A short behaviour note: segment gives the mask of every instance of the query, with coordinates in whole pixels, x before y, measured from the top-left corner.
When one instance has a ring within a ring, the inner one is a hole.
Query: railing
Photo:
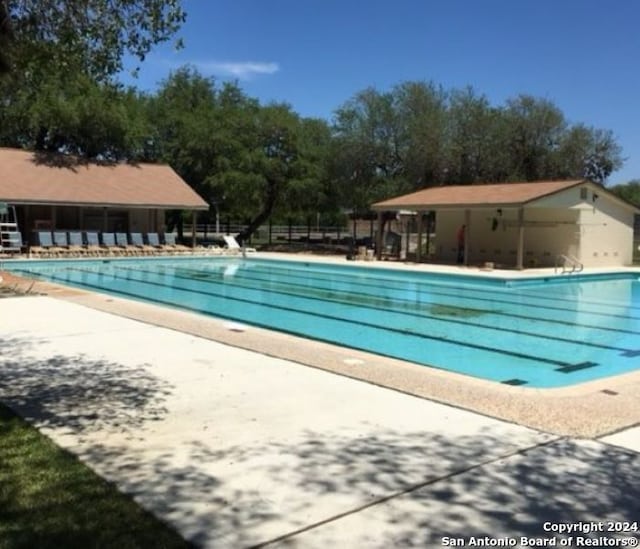
[[[571,255],[559,254],[556,258],[555,266],[554,271],[557,275],[560,261],[562,264],[562,270],[560,274],[571,274],[583,271],[584,266],[577,258]]]
[[[253,234],[253,239],[263,241],[275,242],[280,241],[305,241],[328,242],[337,242],[353,236],[353,227],[293,225],[263,225]],[[196,238],[205,240],[220,238],[224,235],[240,233],[246,226],[241,224],[222,223],[214,224],[195,224]],[[356,232],[356,239],[372,237],[373,232],[368,223],[358,225]],[[185,235],[191,236],[193,229],[192,224],[184,224],[183,231]]]

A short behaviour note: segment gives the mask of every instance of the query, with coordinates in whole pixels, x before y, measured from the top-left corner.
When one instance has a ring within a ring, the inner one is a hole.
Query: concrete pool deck
[[[635,372],[562,388],[544,389],[511,386],[356,350],[249,326],[239,327],[238,323],[226,322],[207,316],[37,281],[34,290],[97,309],[221,342],[237,347],[311,366],[439,402],[482,413],[490,416],[559,435],[595,437],[615,432],[640,423],[640,368]],[[266,259],[345,264],[374,268],[389,268],[411,271],[425,271],[483,277],[518,278],[533,276],[553,277],[553,269],[529,269],[523,272],[510,270],[483,271],[477,268],[426,264],[379,262],[345,262],[344,257],[333,257],[268,253],[255,256]],[[589,274],[608,273],[613,269],[586,269]],[[627,269],[640,275],[640,268]],[[615,272],[626,270],[618,268]]]
[[[550,538],[543,522],[636,521],[640,511],[640,420],[637,373],[568,389],[536,390],[505,386],[208,317],[39,282],[33,289],[50,296],[8,298],[0,300],[0,399],[40,428],[43,432],[191,540],[205,547],[381,547],[441,547],[443,537],[468,539],[472,536]]]

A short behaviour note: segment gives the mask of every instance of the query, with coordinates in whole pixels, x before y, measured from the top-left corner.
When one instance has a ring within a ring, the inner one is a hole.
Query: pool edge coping
[[[640,420],[640,370],[566,387],[554,388],[531,388],[511,386],[353,349],[248,325],[244,330],[230,329],[226,319],[98,293],[43,281],[36,281],[37,290],[52,298],[61,299],[105,312],[208,339],[261,354],[279,358],[398,391],[413,396],[468,410],[491,417],[563,436],[597,438],[637,424]]]

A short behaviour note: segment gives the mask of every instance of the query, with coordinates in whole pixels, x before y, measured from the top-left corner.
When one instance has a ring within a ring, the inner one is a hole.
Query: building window
[[[583,200],[587,200],[587,189],[586,187],[582,187],[581,189],[580,187],[580,199]]]

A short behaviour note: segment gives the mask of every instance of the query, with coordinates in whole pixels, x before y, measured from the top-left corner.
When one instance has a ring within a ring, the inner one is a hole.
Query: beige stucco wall
[[[577,246],[570,249],[569,253],[576,256],[586,267],[611,266],[624,266],[632,263],[633,243],[633,223],[634,213],[632,209],[609,195],[595,184],[586,183],[580,187],[569,189],[563,192],[537,201],[533,206],[537,209],[544,208],[551,205],[569,208],[578,215]]]
[[[633,244],[633,212],[615,202],[600,197],[592,207],[580,209],[581,249],[580,259],[585,266],[617,266],[628,265],[632,264]]]
[[[579,245],[578,234],[578,212],[561,208],[545,209],[524,209],[525,228],[524,233],[524,251],[523,262],[524,266],[553,266],[559,254],[576,253]],[[500,215],[496,208],[471,211],[468,232],[468,260],[470,264],[480,264],[491,261],[497,265],[516,266],[518,242],[518,211],[514,208],[503,208]],[[440,211],[437,216],[436,239],[436,260],[448,262],[455,262],[457,254],[457,230],[464,222],[465,216],[463,210],[455,211]],[[530,226],[528,222],[544,223],[542,226]]]
[[[585,184],[583,192],[580,187],[570,189],[527,205],[524,209],[524,248],[523,267],[542,266],[551,267],[558,263],[560,255],[573,255],[587,267],[628,265],[632,263],[633,243],[633,210],[605,193],[597,185]],[[470,214],[468,232],[468,264],[480,264],[490,261],[497,265],[512,266],[517,265],[518,231],[518,210],[514,208],[503,208],[501,215],[496,208],[474,209]],[[465,223],[465,213],[463,209],[438,210],[436,219],[435,260],[454,263],[457,255],[457,232],[460,226]],[[493,229],[494,219],[498,222]]]

